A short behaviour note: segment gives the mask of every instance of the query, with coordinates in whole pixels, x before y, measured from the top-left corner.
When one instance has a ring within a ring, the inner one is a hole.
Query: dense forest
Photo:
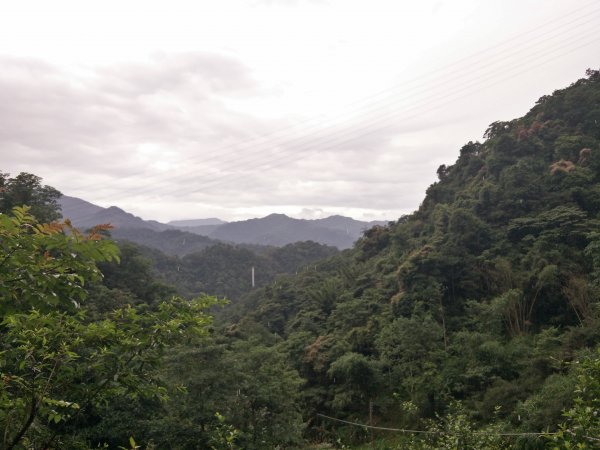
[[[314,243],[301,243],[259,254],[241,247],[220,245],[180,258],[108,239],[108,225],[80,231],[61,219],[56,200],[60,194],[32,174],[0,175],[0,312],[2,319],[0,342],[0,440],[4,449],[115,448],[174,449],[369,448],[390,449],[485,449],[600,448],[600,71],[588,70],[585,78],[540,99],[524,118],[490,124],[483,141],[464,144],[454,165],[438,167],[438,181],[429,187],[418,210],[389,224],[368,229],[354,247],[339,253]],[[260,266],[267,276],[256,289],[247,289],[248,265]]]

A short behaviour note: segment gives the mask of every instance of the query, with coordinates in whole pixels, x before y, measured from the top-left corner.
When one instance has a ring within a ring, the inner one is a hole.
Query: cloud
[[[158,210],[151,203],[162,204],[163,219],[193,214],[189,205],[203,205],[197,216],[208,215],[207,205],[230,209],[230,218],[243,208],[270,208],[274,211],[296,209],[304,217],[347,208],[373,215],[373,210],[410,210],[431,179],[422,175],[425,167],[433,175],[431,154],[440,141],[419,142],[419,133],[426,128],[430,131],[438,125],[432,120],[393,121],[393,116],[353,113],[350,121],[305,122],[289,119],[260,119],[230,106],[230,100],[250,101],[276,95],[254,80],[250,71],[237,59],[207,52],[174,54],[156,54],[146,61],[95,68],[85,67],[69,70],[35,59],[0,57],[0,145],[3,155],[3,170],[34,172],[66,193],[104,204],[135,204],[137,214]]]
[[[462,98],[453,104],[426,103],[405,111],[391,93],[374,101],[357,102],[345,110],[336,104],[334,116],[314,105],[315,114],[307,118],[292,114],[281,101],[286,92],[255,80],[252,70],[236,57],[215,53],[189,52],[185,53],[156,53],[146,60],[99,67],[53,65],[39,59],[0,56],[0,149],[2,153],[2,171],[15,173],[22,170],[35,173],[65,193],[107,206],[116,204],[146,218],[169,219],[218,216],[224,219],[241,218],[253,213],[285,212],[305,217],[334,213],[390,220],[411,211],[420,203],[440,164],[452,164],[462,143],[479,137],[489,122],[498,118],[492,106]],[[442,85],[437,91],[452,91],[451,86]],[[436,92],[423,88],[429,97]],[[477,130],[474,137],[464,131]],[[267,108],[262,115],[257,107]]]
[[[302,208],[300,212],[297,214],[300,218],[307,219],[319,219],[327,217],[333,214],[329,213],[328,213],[321,208]]]
[[[221,98],[230,95],[243,95],[254,89],[253,80],[238,61],[211,54],[179,54],[172,56],[157,56],[144,64],[122,64],[89,72],[73,74],[38,60],[2,57],[0,61],[3,68],[0,78],[0,143],[4,149],[20,149],[18,154],[6,152],[5,164],[21,162],[24,152],[29,159],[53,159],[64,167],[82,170],[89,164],[87,170],[100,172],[111,171],[123,175],[131,170],[136,161],[137,146],[147,141],[177,150],[179,142],[214,138],[226,133],[239,134],[239,121],[252,119],[238,117],[223,106]]]
[[[306,4],[325,4],[328,2],[325,0],[255,0],[252,4],[256,6],[267,5],[265,6],[288,7],[290,6],[295,7],[300,6]]]
[[[98,87],[106,93],[129,97],[135,97],[171,93],[176,93],[184,91],[194,99],[201,101],[217,94],[236,92],[242,92],[254,89],[257,85],[249,76],[247,69],[238,61],[222,55],[211,53],[189,53],[170,54],[156,53],[147,62],[123,63],[99,70],[96,74],[99,80]]]

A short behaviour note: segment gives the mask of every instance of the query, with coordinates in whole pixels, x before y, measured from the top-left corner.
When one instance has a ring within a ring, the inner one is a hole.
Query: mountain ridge
[[[115,238],[124,238],[137,243],[160,249],[170,254],[182,254],[189,253],[185,247],[187,242],[193,242],[201,247],[193,250],[201,250],[204,245],[219,241],[240,244],[279,246],[305,241],[311,241],[344,249],[350,248],[361,236],[364,231],[375,225],[381,225],[387,223],[380,221],[366,222],[343,216],[336,215],[321,219],[296,219],[280,213],[273,213],[264,217],[232,222],[227,222],[217,218],[178,220],[163,223],[153,220],[145,220],[116,206],[104,208],[79,198],[63,195],[59,200],[64,217],[70,219],[75,226],[82,228],[90,228],[100,223],[109,223],[114,226],[112,233]],[[161,239],[172,240],[169,244],[160,244]],[[142,230],[138,234],[134,230]],[[158,237],[152,233],[159,233]]]

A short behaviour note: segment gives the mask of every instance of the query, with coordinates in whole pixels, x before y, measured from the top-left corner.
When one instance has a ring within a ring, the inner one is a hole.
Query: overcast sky
[[[22,171],[34,173],[64,193],[104,206],[116,205],[144,218],[162,220],[214,217],[231,220],[262,216],[275,212],[308,218],[340,213],[360,219],[394,219],[417,208],[440,163],[453,164],[463,143],[480,139],[490,122],[523,116],[538,98],[583,77],[586,67],[600,67],[600,4],[596,1],[562,0],[298,0],[40,1],[22,0],[0,4],[0,170],[15,175]]]

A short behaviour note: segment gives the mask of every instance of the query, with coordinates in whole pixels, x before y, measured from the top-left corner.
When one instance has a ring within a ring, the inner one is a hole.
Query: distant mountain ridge
[[[176,220],[170,221],[166,224],[175,227],[187,227],[206,226],[221,225],[227,223],[227,222],[217,218],[208,218],[204,219],[198,219],[180,220]]]
[[[272,214],[265,217],[229,223],[216,218],[171,221],[167,224],[152,220],[145,220],[114,206],[104,208],[76,197],[64,196],[59,199],[63,216],[70,219],[75,226],[85,229],[98,224],[110,223],[114,226],[112,237],[124,239],[159,249],[169,254],[183,255],[199,250],[218,241],[245,244],[273,246],[281,246],[302,241],[311,241],[343,249],[350,248],[365,230],[375,225],[384,225],[386,222],[365,222],[338,215],[322,219],[309,220],[305,219],[295,219],[282,214]]]
[[[104,208],[81,199],[64,195],[59,200],[63,217],[70,219],[74,225],[80,228],[89,228],[95,225],[109,223],[113,225],[116,229],[123,228],[145,228],[157,231],[162,231],[175,228],[168,225],[155,221],[142,219],[115,206]]]
[[[283,214],[272,214],[263,218],[252,219],[224,224],[215,229],[209,236],[218,239],[238,243],[250,243],[264,245],[282,246],[293,242],[309,240],[334,246],[343,249],[352,247],[353,243],[360,237],[363,231],[375,225],[384,224],[384,222],[364,222],[341,216],[333,216],[328,218],[312,220],[290,218]]]

